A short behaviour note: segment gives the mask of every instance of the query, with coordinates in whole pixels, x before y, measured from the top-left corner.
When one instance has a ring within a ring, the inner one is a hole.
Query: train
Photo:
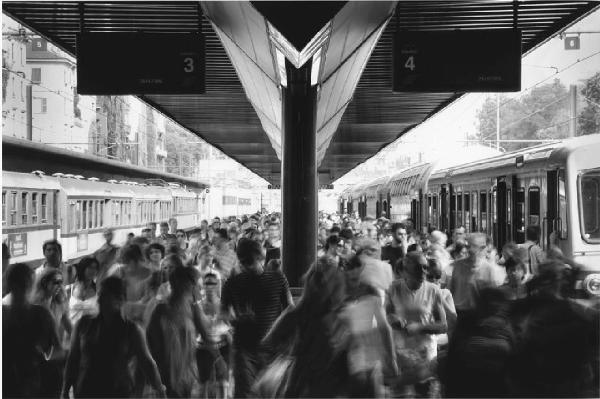
[[[220,216],[236,216],[253,213],[259,210],[259,203],[250,189],[229,190],[218,188],[196,188],[154,179],[138,182],[109,180],[105,182],[93,177],[89,178],[58,173],[48,176],[41,172],[23,173],[2,171],[2,240],[7,245],[11,258],[9,263],[26,262],[35,267],[43,262],[42,242],[51,239],[57,239],[62,243],[63,261],[75,260],[92,253],[104,244],[103,231],[108,227],[114,228],[114,243],[123,244],[128,233],[139,234],[148,223],[168,222],[172,217],[177,220],[178,228],[188,230],[198,227],[202,220]]]
[[[524,243],[526,228],[532,224],[541,228],[541,245],[545,250],[552,243],[559,246],[563,253],[583,266],[576,287],[585,289],[588,295],[600,296],[600,155],[600,133],[535,146],[451,167],[437,167],[435,163],[424,163],[346,190],[340,194],[339,207],[340,213],[354,213],[360,216],[387,217],[393,222],[412,220],[416,229],[427,232],[436,229],[449,233],[461,226],[468,232],[482,232],[491,236],[496,247],[500,248],[508,242]]]

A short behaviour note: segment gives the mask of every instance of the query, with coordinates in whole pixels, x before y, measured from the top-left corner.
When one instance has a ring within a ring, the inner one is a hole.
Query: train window
[[[513,237],[517,243],[524,243],[525,239],[525,190],[522,186],[516,190],[516,196],[515,200],[516,204],[515,215],[515,219],[516,237]]]
[[[450,212],[451,228],[457,227],[456,226],[456,194],[452,194],[450,198]]]
[[[466,231],[469,232],[471,231],[470,220],[470,197],[469,193],[464,193],[464,223]]]
[[[79,228],[81,229],[85,229],[87,225],[87,208],[87,201],[80,201],[81,203],[81,217],[80,221],[81,221]]]
[[[76,202],[73,202],[71,207],[72,211],[72,215],[71,220],[72,218],[71,229],[72,231],[76,231],[79,227],[80,213],[80,205],[79,201],[74,201]]]
[[[508,188],[507,187],[506,194],[506,208],[507,214],[506,212],[507,230],[507,238],[508,240],[512,240],[512,189]]]
[[[7,207],[6,200],[6,191],[2,191],[2,225],[5,225],[6,223],[6,205]]]
[[[487,221],[488,216],[487,205],[487,194],[484,190],[479,193],[479,212],[480,226],[480,230],[483,232],[487,232]]]
[[[47,209],[48,209],[47,194],[42,192],[41,197],[40,205],[41,211],[40,215],[41,219],[41,223],[46,223],[48,222],[48,218]]]
[[[21,224],[26,225],[24,224],[28,224],[28,207],[29,193],[25,192],[22,192],[21,195],[21,209],[20,207],[21,213]]]
[[[471,228],[474,232],[478,231],[478,225],[477,221],[478,217],[478,193],[474,190],[471,195],[472,202],[471,213]]]
[[[559,193],[559,215],[558,224],[557,228],[559,232],[559,239],[567,239],[567,203],[565,181],[565,171],[560,169],[559,174],[559,185],[558,189]]]
[[[540,226],[540,190],[538,186],[533,186],[528,189],[529,205],[528,225],[535,225]]]
[[[434,195],[432,200],[433,218],[433,222],[432,222],[434,227],[439,228],[438,209],[438,205],[437,207],[438,201],[438,196],[436,195]]]
[[[31,223],[33,224],[37,224],[38,222],[38,193],[32,193],[31,196]]]
[[[91,229],[91,228],[95,227],[94,224],[94,219],[95,217],[94,212],[93,201],[89,200],[91,201],[87,201],[88,203],[87,208],[88,206],[88,221],[87,228]]]
[[[588,242],[600,242],[600,169],[587,172],[579,178],[580,206],[582,222],[583,234],[584,239]]]

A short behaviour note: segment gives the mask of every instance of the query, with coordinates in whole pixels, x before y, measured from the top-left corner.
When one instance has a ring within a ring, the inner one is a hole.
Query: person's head
[[[159,226],[160,231],[160,235],[163,236],[168,234],[169,230],[169,224],[166,222],[161,222]]]
[[[185,241],[186,239],[186,235],[185,231],[181,229],[177,229],[175,232],[175,235],[178,242]]]
[[[330,235],[334,235],[339,236],[341,231],[340,227],[338,226],[333,226],[330,230]]]
[[[348,263],[345,270],[345,279],[347,288],[351,290],[355,288],[359,285],[360,281],[360,276],[362,272],[364,266],[360,255],[354,255],[348,259]]]
[[[453,243],[455,243],[459,241],[464,241],[465,239],[465,228],[463,227],[459,227],[455,229],[453,233]]]
[[[304,284],[304,288],[302,296],[298,304],[299,308],[306,317],[311,317],[318,318],[339,308],[343,302],[345,296],[346,278],[343,272],[338,268],[336,263],[331,258],[323,257],[318,259],[316,263],[311,266],[303,278]]]
[[[529,225],[526,230],[526,239],[535,243],[538,243],[540,238],[541,231],[539,226],[535,225]]]
[[[398,243],[402,242],[407,240],[407,228],[405,224],[401,223],[394,223],[391,228],[392,230],[392,235],[395,242]]]
[[[141,232],[142,237],[149,239],[152,239],[152,232],[151,228],[147,227],[145,228],[143,228]]]
[[[131,244],[135,236],[133,232],[129,232],[127,235],[126,244]]]
[[[132,245],[127,245],[121,248],[120,255],[120,263],[130,265],[136,265],[141,264],[144,260],[144,256],[140,246],[135,244],[130,244]]]
[[[110,228],[104,229],[103,236],[107,244],[111,244],[112,241],[114,237],[114,229]]]
[[[214,245],[219,248],[226,244],[229,240],[229,236],[227,231],[228,230],[220,228],[216,230],[212,240]]]
[[[47,263],[52,266],[58,267],[62,259],[62,247],[60,243],[55,239],[51,239],[53,240],[48,240],[43,243],[43,253]]]
[[[156,234],[156,230],[157,224],[156,222],[149,222],[146,227],[150,229],[150,235],[149,239],[151,239],[155,238]]]
[[[203,230],[206,230],[208,227],[208,221],[203,219],[200,224],[200,228]]]
[[[165,280],[168,280],[171,273],[176,269],[184,266],[182,261],[180,257],[176,254],[169,254],[161,261],[161,269],[165,277]]]
[[[433,230],[435,231],[432,231],[429,238],[430,240],[430,244],[433,245],[437,245],[442,247],[446,247],[447,238],[446,234],[438,230]]]
[[[176,218],[170,218],[168,222],[170,229],[171,232],[175,234],[177,232],[178,228],[178,223]]]
[[[239,234],[239,230],[236,226],[232,226],[228,228],[228,237],[230,241],[236,242],[238,238]]]
[[[319,230],[318,237],[319,241],[320,241],[323,243],[327,240],[328,236],[328,232],[326,227],[320,227]]]
[[[412,218],[408,218],[405,220],[405,224],[408,232],[410,233],[414,228],[415,224],[413,219]]]
[[[507,277],[509,284],[514,285],[518,285],[522,283],[524,279],[526,272],[526,265],[517,257],[511,257],[506,260],[504,264],[506,271]]]
[[[468,244],[468,250],[470,258],[480,258],[485,257],[487,244],[486,235],[482,233],[473,233],[469,235],[467,242]]]
[[[92,282],[96,278],[99,268],[99,262],[93,256],[88,256],[81,259],[75,266],[76,270],[76,275],[75,277],[78,282]]]
[[[507,242],[502,248],[502,255],[501,264],[503,264],[510,258],[514,257],[517,252],[519,248],[517,244],[513,242]]]
[[[268,239],[272,242],[276,241],[280,239],[280,231],[279,224],[275,222],[271,222],[268,224],[267,235]]]
[[[356,254],[371,257],[377,259],[381,259],[381,248],[380,244],[376,241],[370,238],[360,238],[355,241],[354,245],[356,250]]]
[[[115,314],[119,314],[126,298],[126,284],[122,279],[116,276],[109,276],[101,281],[99,290],[98,299],[99,308],[102,315]]]
[[[238,242],[238,245],[236,251],[237,256],[240,263],[244,270],[249,271],[261,272],[262,269],[261,265],[265,258],[265,253],[264,255],[263,249],[259,242],[243,238]]]
[[[440,285],[442,274],[442,269],[441,264],[439,260],[434,258],[427,259],[428,264],[426,280],[435,284]]]
[[[59,294],[62,292],[64,282],[62,273],[59,269],[53,268],[46,268],[38,279],[36,283],[34,294],[34,303],[40,303],[51,298],[61,299]]]
[[[160,262],[165,255],[165,248],[162,244],[154,242],[156,243],[152,243],[145,248],[145,253],[146,259],[151,262],[156,264],[160,263]]]
[[[419,253],[423,253],[424,252],[422,247],[418,244],[414,243],[407,247],[407,253],[415,252]]]
[[[332,235],[328,237],[324,247],[327,252],[328,255],[333,256],[339,256],[341,252],[344,247],[344,242],[339,236],[335,235]]]
[[[202,280],[203,287],[207,297],[215,298],[216,297],[220,297],[220,289],[221,281],[219,275],[216,273],[210,272],[205,274]]]
[[[468,247],[466,243],[462,241],[457,241],[459,242],[454,243],[452,248],[450,252],[451,258],[454,260],[459,260],[468,257],[469,252],[468,251]]]
[[[421,286],[425,280],[429,266],[426,257],[421,253],[415,252],[411,252],[404,257],[403,264],[403,274],[407,285],[410,289],[415,290]]]
[[[197,270],[192,267],[185,267],[181,266],[173,269],[168,278],[171,288],[171,293],[170,300],[180,300],[188,297],[192,295],[197,284],[199,276]]]
[[[26,301],[33,286],[34,279],[32,270],[26,263],[14,263],[16,264],[9,265],[6,272],[6,280],[8,291],[12,294],[13,298],[17,298],[22,301]]]

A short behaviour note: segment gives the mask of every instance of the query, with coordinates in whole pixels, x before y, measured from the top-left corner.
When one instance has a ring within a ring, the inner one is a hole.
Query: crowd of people
[[[44,263],[35,269],[26,264],[12,264],[5,270],[3,280],[3,397],[270,397],[464,397],[599,396],[598,314],[571,301],[572,279],[579,265],[563,256],[558,248],[541,249],[539,227],[529,226],[524,244],[507,243],[498,253],[489,237],[457,228],[450,239],[441,231],[418,232],[410,219],[400,223],[348,215],[319,215],[317,260],[304,275],[301,297],[293,298],[281,264],[281,222],[279,213],[259,213],[241,217],[215,218],[188,232],[177,228],[176,220],[146,226],[138,237],[131,232],[122,246],[115,245],[113,229],[104,231],[105,242],[95,253],[70,264],[63,262],[60,242],[53,240],[43,243]]]

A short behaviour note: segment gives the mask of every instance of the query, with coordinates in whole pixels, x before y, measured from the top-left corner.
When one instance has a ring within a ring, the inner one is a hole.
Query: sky
[[[528,92],[537,84],[551,83],[557,77],[565,86],[576,84],[600,71],[600,10],[596,10],[566,30],[566,32],[595,32],[580,34],[580,50],[565,50],[563,40],[557,35],[527,54],[522,61],[522,91],[517,93],[502,93],[511,97],[519,97]],[[388,156],[400,156],[411,152],[430,151],[430,158],[441,152],[464,145],[460,142],[476,132],[476,113],[488,96],[496,97],[496,93],[469,93],[403,136],[398,141],[402,143],[394,152],[385,149],[375,157]],[[369,168],[376,160],[372,159],[359,166]],[[351,177],[347,174],[335,183],[343,183]]]

